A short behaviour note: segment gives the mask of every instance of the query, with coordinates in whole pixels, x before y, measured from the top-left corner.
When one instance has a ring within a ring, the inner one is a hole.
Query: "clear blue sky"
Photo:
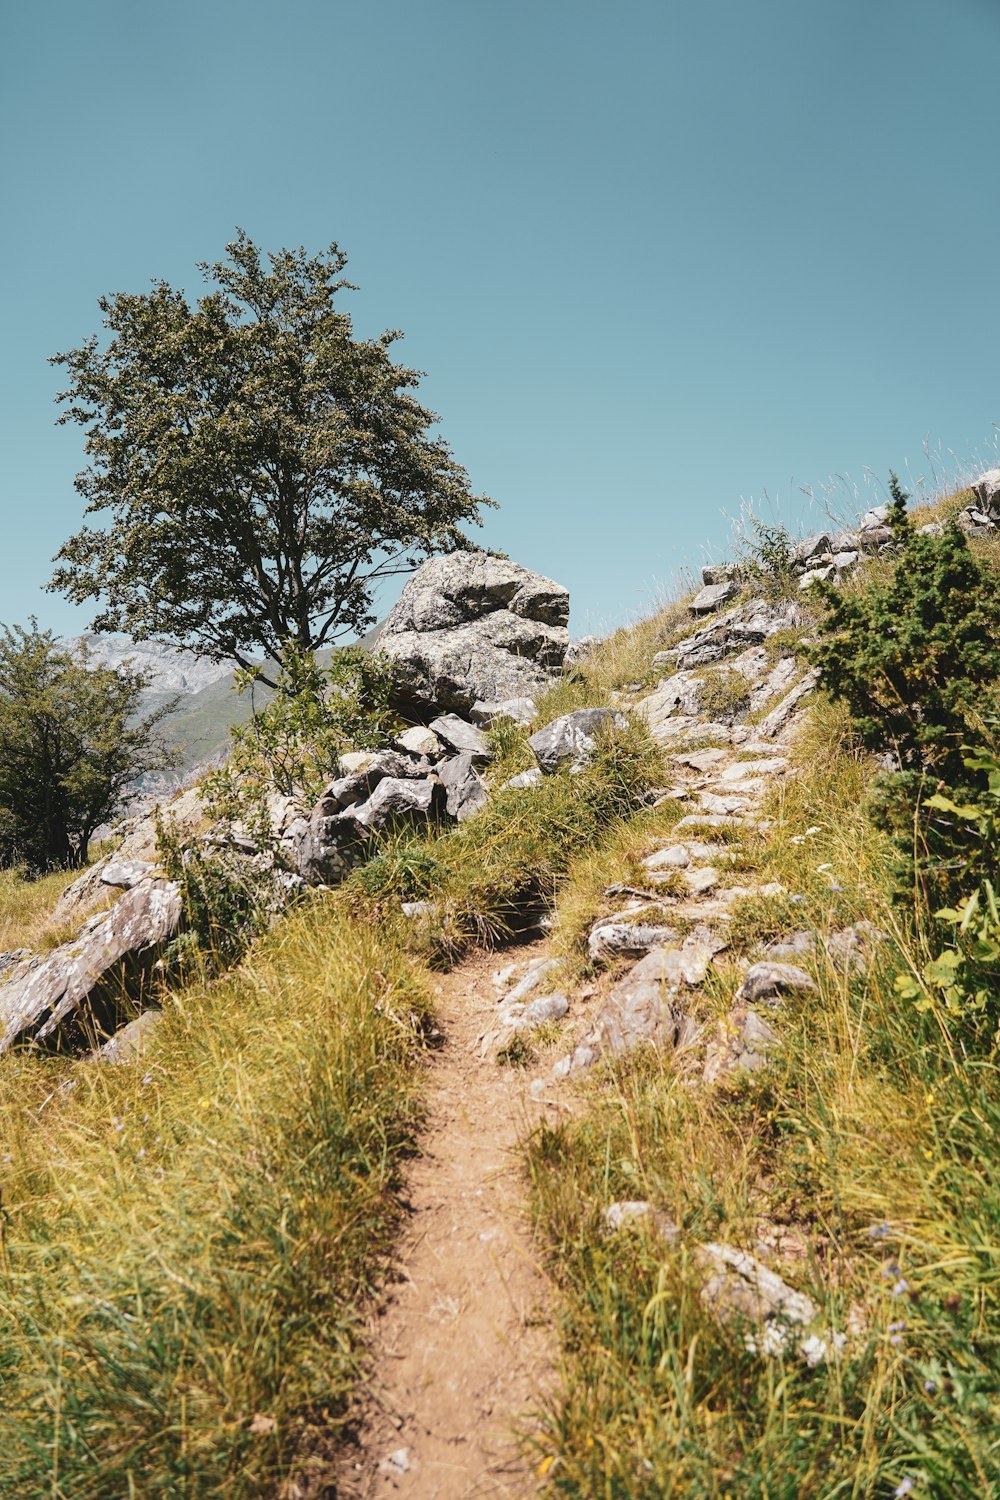
[[[397,357],[428,372],[421,392],[477,489],[502,502],[483,538],[571,587],[578,633],[631,617],[683,568],[726,553],[730,515],[744,498],[777,497],[781,517],[808,526],[808,502],[798,487],[895,467],[923,474],[925,437],[953,464],[994,461],[1000,409],[1000,0],[320,0],[87,0],[7,1],[0,68],[3,163],[0,621],[22,621],[33,611],[59,632],[82,628],[86,617],[42,589],[52,553],[81,520],[72,478],[82,461],[81,431],[53,427],[59,374],[45,360],[99,328],[97,296],[163,278],[198,294],[197,260],[218,258],[239,224],[264,246],[342,244],[361,290],[351,302],[359,332],[405,329]]]

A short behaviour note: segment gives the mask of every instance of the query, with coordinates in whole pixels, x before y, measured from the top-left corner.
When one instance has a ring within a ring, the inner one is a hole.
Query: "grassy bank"
[[[749,899],[736,909],[727,961],[691,1003],[708,1029],[728,1011],[743,961],[758,956],[761,942],[803,928],[823,936],[864,918],[888,935],[867,975],[844,976],[820,953],[809,967],[818,993],[784,1005],[778,1023],[783,1043],[770,1068],[709,1090],[669,1054],[646,1050],[594,1070],[577,1116],[534,1134],[525,1151],[534,1213],[560,1293],[566,1379],[538,1462],[554,1495],[794,1500],[800,1497],[983,1496],[1000,1494],[1000,1089],[994,1056],[968,1051],[932,1012],[920,1013],[894,989],[895,975],[920,963],[913,913],[893,901],[890,848],[865,810],[876,763],[856,747],[845,713],[820,702],[794,752],[798,773],[773,794],[768,839],[741,834],[739,884],[781,881],[787,896]],[[720,1329],[704,1312],[690,1252],[695,1242],[721,1240],[762,1255],[850,1338],[843,1353],[815,1370],[795,1358],[763,1360],[748,1351],[740,1328]],[[629,878],[642,843],[636,824],[611,861],[587,857],[575,865],[561,891],[555,934],[585,968],[584,935],[605,881]],[[643,1221],[612,1236],[605,1230],[604,1209],[620,1200],[649,1200],[683,1228],[680,1246],[669,1249]]]

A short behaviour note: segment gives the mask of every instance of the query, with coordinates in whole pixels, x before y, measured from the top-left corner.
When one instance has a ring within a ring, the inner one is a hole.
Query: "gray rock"
[[[876,530],[885,525],[890,511],[890,506],[887,502],[869,510],[861,519],[858,527],[862,532]]]
[[[577,771],[583,767],[594,753],[598,732],[605,727],[626,728],[628,720],[624,714],[616,710],[605,708],[579,710],[556,719],[532,735],[528,742],[543,773],[549,776],[564,768]]]
[[[17,949],[0,952],[0,983],[4,982],[17,970],[25,966],[27,961],[33,957],[31,949],[22,947]]]
[[[807,972],[796,965],[776,962],[761,962],[753,965],[747,972],[735,998],[738,1003],[760,1003],[778,1004],[785,994],[816,991],[816,984]]]
[[[625,1053],[644,1043],[675,1045],[679,1038],[683,1017],[670,1001],[664,969],[667,954],[661,947],[649,952],[614,988],[598,1017],[595,1037],[586,1039],[590,1046],[598,1052],[612,1055]]]
[[[320,817],[333,817],[336,813],[365,801],[380,781],[387,778],[400,779],[426,777],[430,762],[416,760],[395,750],[382,750],[370,756],[363,767],[330,783],[317,802],[315,810]]]
[[[702,1081],[709,1085],[715,1084],[734,1071],[755,1072],[763,1070],[768,1064],[771,1051],[780,1044],[780,1039],[769,1023],[754,1012],[739,1006],[718,1027],[716,1036],[706,1050]]]
[[[723,1244],[710,1243],[698,1247],[694,1253],[695,1263],[708,1275],[699,1294],[703,1307],[722,1326],[746,1324],[745,1343],[751,1352],[764,1357],[775,1357],[794,1351],[811,1367],[822,1365],[834,1348],[840,1349],[846,1341],[843,1335],[832,1335],[826,1330],[807,1334],[820,1317],[820,1310],[810,1297],[793,1289],[774,1272],[748,1253]]]
[[[676,930],[665,923],[650,923],[630,922],[607,917],[595,924],[588,937],[588,951],[593,961],[605,961],[618,956],[644,954],[676,939]]]
[[[511,777],[501,784],[501,789],[527,789],[541,784],[544,779],[542,771],[536,766]]]
[[[1000,518],[1000,468],[994,468],[981,475],[969,486],[975,496],[979,509],[994,519]]]
[[[917,535],[928,535],[936,537],[942,537],[945,533],[945,525],[941,522],[932,522],[917,528]]]
[[[457,753],[471,753],[478,763],[490,759],[490,748],[486,736],[481,729],[454,714],[439,715],[431,721],[430,728],[438,738],[453,751]]]
[[[466,751],[451,759],[441,762],[437,768],[437,775],[446,792],[446,812],[462,823],[488,800],[487,788],[475,768],[478,757],[472,751]]]
[[[434,760],[440,756],[443,747],[433,729],[417,725],[404,731],[394,742],[396,747],[409,755]]]
[[[788,963],[793,964],[800,960],[814,957],[817,949],[816,934],[810,931],[799,930],[777,940],[768,945],[764,951],[765,958],[773,963]]]
[[[801,701],[815,686],[818,679],[818,672],[814,669],[807,672],[772,711],[765,717],[757,727],[757,736],[763,740],[776,738],[789,722]]]
[[[92,1032],[111,1029],[107,1023],[117,1015],[122,990],[141,988],[141,981],[166,942],[178,931],[182,913],[181,891],[177,883],[163,879],[146,879],[125,893],[109,912],[90,919],[76,939],[53,950],[34,969],[0,987],[0,1054],[29,1041],[60,1047],[80,1045]]]
[[[478,702],[495,703],[508,698],[529,696],[542,689],[563,663],[568,645],[569,593],[561,586],[514,563],[479,552],[459,551],[429,560],[411,577],[385,623],[378,647],[392,662],[396,690],[403,701],[439,706],[466,713]]]
[[[860,554],[856,549],[836,552],[833,557],[833,562],[835,569],[839,572],[847,571],[852,568],[859,562]]]
[[[149,874],[154,868],[153,862],[142,860],[112,860],[101,868],[99,878],[101,883],[109,886],[130,889]]]
[[[826,943],[826,950],[834,967],[844,974],[863,976],[867,971],[872,953],[878,946],[887,941],[887,936],[868,920],[863,919],[857,923],[832,934]]]
[[[135,1062],[142,1056],[154,1031],[162,1017],[162,1012],[155,1009],[148,1009],[121,1028],[92,1055],[92,1059],[119,1066]]]
[[[727,752],[720,748],[710,748],[704,750],[676,755],[672,757],[675,763],[695,770],[704,773],[711,771],[727,758]]]
[[[820,533],[804,539],[795,544],[792,549],[791,556],[792,563],[807,566],[816,558],[821,558],[825,559],[833,553],[832,541],[829,533]]]
[[[536,1027],[546,1022],[563,1019],[569,1011],[568,998],[560,991],[538,997],[525,1005],[520,1024],[529,1027]]]
[[[862,529],[859,540],[859,548],[861,552],[868,554],[879,552],[885,546],[892,543],[895,539],[891,528],[885,525],[880,525],[870,528]]]
[[[703,566],[701,570],[702,584],[706,587],[717,586],[731,582],[737,577],[738,569],[736,565],[731,564],[707,565]]]
[[[828,581],[833,578],[836,572],[833,562],[827,565],[809,570],[803,573],[799,581],[799,591],[808,591],[815,583]]]
[[[564,660],[564,667],[573,667],[590,659],[600,642],[600,638],[594,635],[587,635],[570,642]]]
[[[698,614],[711,612],[717,609],[737,595],[739,591],[739,586],[732,578],[727,581],[704,586],[691,602],[687,605],[691,613]]]
[[[531,961],[523,969],[516,965],[499,976],[500,981],[506,977],[515,978],[516,982],[504,998],[504,1003],[519,1002],[536,989],[547,975],[551,974],[561,967],[559,960],[554,958],[539,958]]]
[[[762,599],[754,599],[707,623],[672,650],[679,669],[684,670],[712,664],[726,656],[745,649],[749,645],[763,642],[778,631],[797,628],[805,622],[803,610],[797,602],[781,600],[772,603]]]
[[[470,716],[477,724],[489,728],[499,721],[508,720],[525,728],[538,720],[538,710],[535,701],[529,697],[513,697],[494,702],[478,701],[472,705]]]
[[[442,810],[445,794],[440,783],[426,779],[419,780],[388,777],[380,780],[366,802],[347,809],[336,817],[363,832],[379,831],[397,822],[424,822]]]

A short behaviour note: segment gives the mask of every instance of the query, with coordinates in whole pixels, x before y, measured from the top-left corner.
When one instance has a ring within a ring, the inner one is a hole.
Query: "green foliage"
[[[390,723],[389,709],[390,673],[381,658],[356,647],[336,652],[329,666],[320,668],[313,653],[289,642],[278,667],[275,694],[247,723],[232,727],[233,750],[225,765],[206,776],[202,787],[207,809],[215,818],[242,823],[263,848],[274,842],[268,801],[274,794],[297,797],[307,805],[315,802],[336,770],[338,757],[352,747],[376,748],[386,742]],[[246,670],[236,683],[237,689],[248,687],[254,674]]]
[[[853,594],[820,585],[828,611],[809,656],[820,671],[820,684],[832,697],[846,702],[865,748],[893,755],[901,771],[952,778],[961,766],[962,745],[984,706],[984,693],[997,679],[997,641],[1000,636],[1000,587],[995,569],[972,554],[961,531],[952,524],[941,537],[915,534],[910,538],[903,558],[886,581],[874,581]]]
[[[723,668],[709,668],[702,675],[703,684],[698,701],[699,711],[712,721],[730,722],[749,705],[751,689],[746,677],[740,672]]]
[[[289,639],[310,650],[372,624],[371,595],[377,579],[409,571],[428,555],[465,544],[460,528],[490,502],[472,497],[466,475],[442,441],[428,434],[437,417],[410,395],[420,373],[393,363],[388,353],[399,332],[359,341],[337,298],[352,285],[341,276],[347,258],[335,243],[324,255],[283,248],[264,263],[258,247],[241,231],[222,262],[198,268],[215,287],[191,306],[183,293],[160,281],[146,294],[119,293],[99,300],[109,338],[102,348],[96,336],[53,360],[69,372],[61,420],[84,426],[89,466],[75,480],[89,515],[101,518],[64,543],[51,585],[76,601],[103,600],[95,629],[122,629],[136,639],[156,635],[247,666],[262,653],[277,659]]]
[[[943,815],[937,822],[952,830],[948,841],[957,868],[951,870],[951,883],[966,892],[954,904],[934,912],[936,922],[951,932],[951,940],[915,973],[901,974],[896,981],[897,992],[916,1003],[919,1010],[941,1010],[949,1022],[961,1022],[969,1033],[991,1032],[995,1044],[1000,1020],[1000,914],[996,885],[1000,856],[1000,758],[994,750],[982,749],[965,760],[967,769],[987,779],[977,801],[959,803],[943,793],[936,793],[924,801],[923,809]]]
[[[906,544],[912,535],[912,528],[907,508],[907,502],[910,497],[903,489],[897,476],[894,471],[890,471],[889,479],[890,505],[887,521],[897,543]]]
[[[787,527],[780,523],[768,524],[751,512],[748,518],[749,531],[742,527],[738,541],[740,574],[747,582],[751,582],[769,597],[783,595],[792,583],[792,542]]]
[[[180,886],[184,913],[182,930],[163,955],[167,973],[186,977],[194,972],[218,972],[237,960],[257,935],[264,931],[283,902],[276,900],[277,892],[259,856],[254,859],[231,849],[184,845],[172,827],[157,820],[157,844],[164,872]]]
[[[34,872],[82,865],[87,862],[89,842],[97,828],[121,811],[135,782],[145,773],[171,764],[172,758],[159,742],[157,730],[173,703],[142,719],[136,717],[146,678],[126,666],[116,670],[92,664],[84,647],[72,654],[32,620],[30,629],[0,627],[0,864],[23,864]]]

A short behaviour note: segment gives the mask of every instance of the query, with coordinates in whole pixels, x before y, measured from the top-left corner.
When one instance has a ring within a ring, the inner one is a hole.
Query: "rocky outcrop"
[[[594,754],[600,732],[612,728],[624,729],[628,721],[623,713],[606,708],[576,710],[553,721],[531,736],[528,743],[543,774],[551,775],[563,769],[578,773]]]
[[[182,915],[181,891],[174,881],[147,877],[125,893],[109,913],[89,919],[75,940],[59,947],[25,973],[0,986],[0,1054],[28,1041],[58,1049],[91,1041],[103,1030],[114,1031],[123,1008],[132,1005],[146,975],[167,941],[178,931]]]
[[[403,702],[468,714],[474,704],[529,697],[542,689],[563,664],[568,646],[569,593],[565,588],[512,562],[480,552],[462,551],[431,559],[410,578],[384,624],[379,647],[391,660],[397,692]]]

